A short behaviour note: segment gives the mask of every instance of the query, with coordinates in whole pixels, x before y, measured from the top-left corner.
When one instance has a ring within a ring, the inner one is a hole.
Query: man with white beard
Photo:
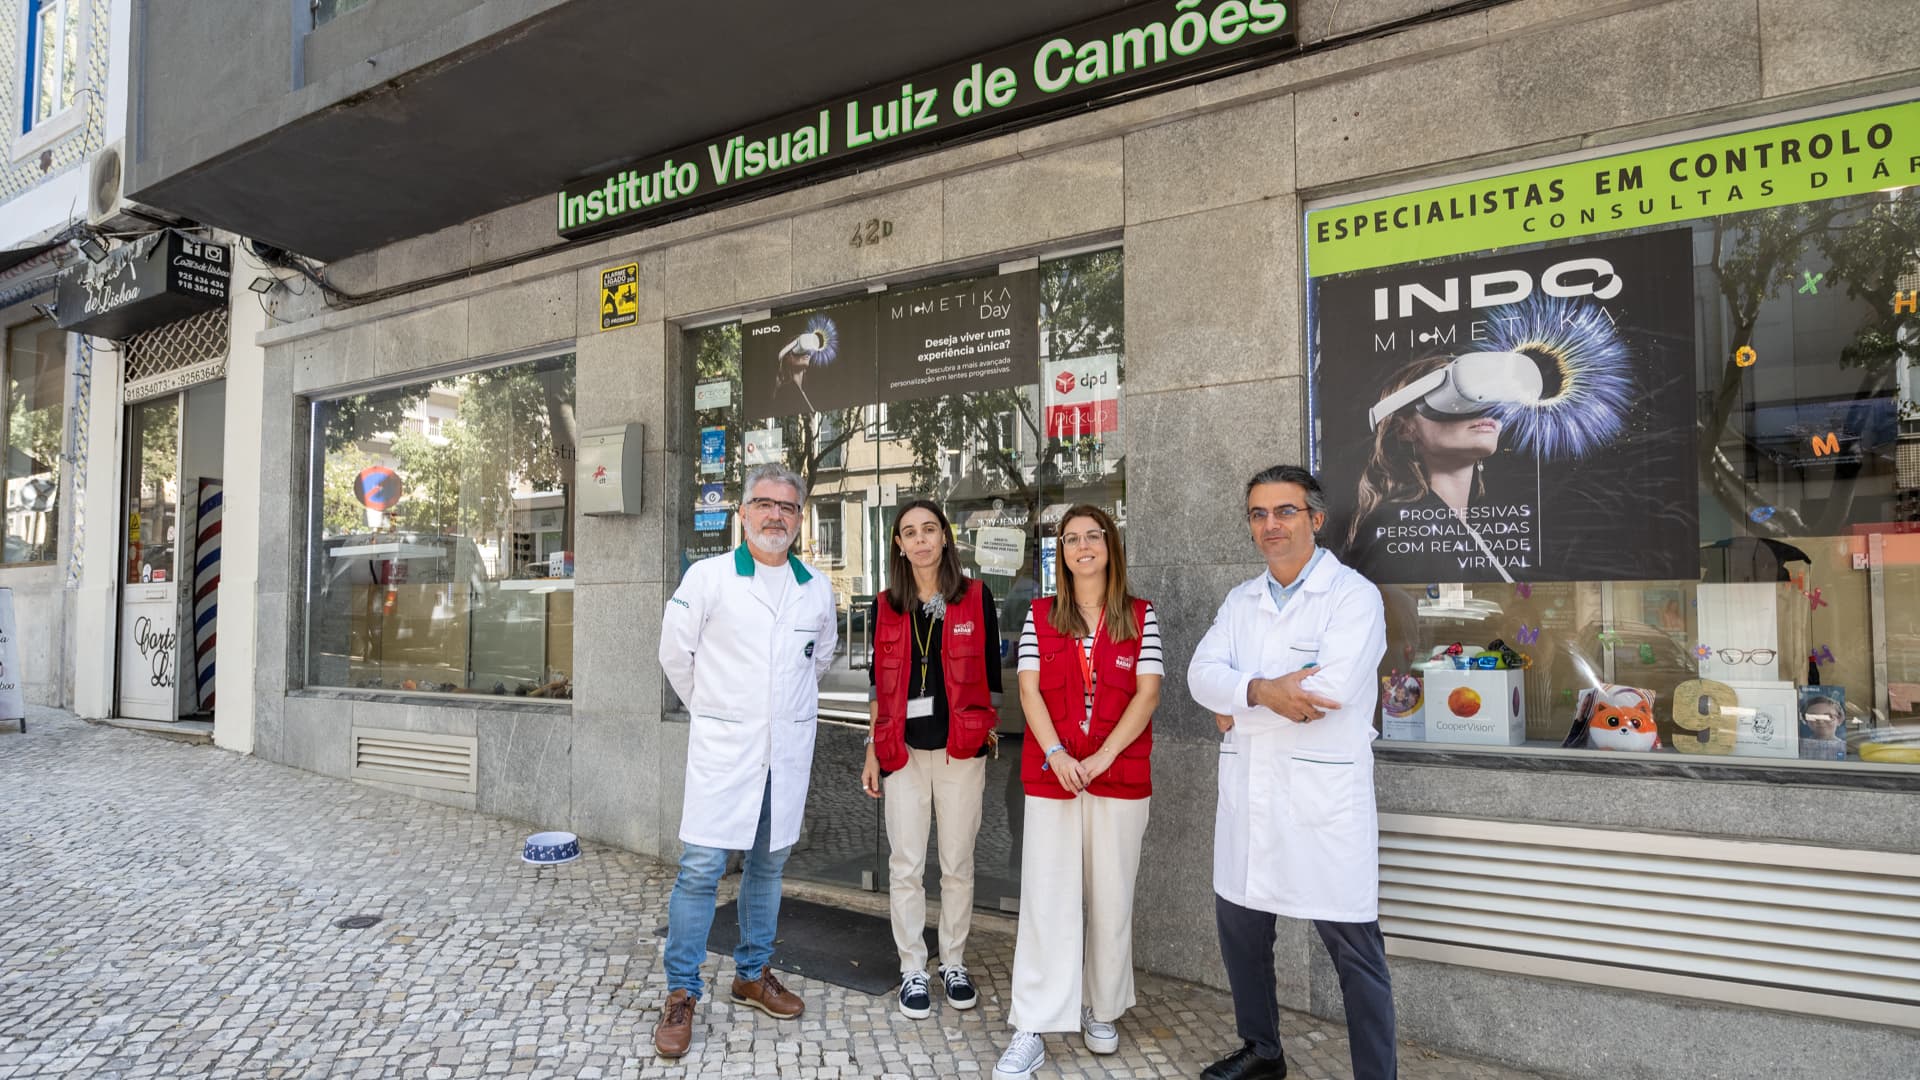
[[[680,837],[684,848],[670,904],[665,960],[669,994],[654,1036],[659,1055],[678,1059],[691,1047],[693,1014],[704,989],[700,971],[715,910],[716,888],[732,850],[744,853],[738,908],[740,936],[730,999],[784,1021],[799,1018],[805,1006],[768,968],[776,936],[783,866],[798,835],[807,795],[816,729],[818,682],[833,661],[838,631],[829,579],[790,554],[806,496],[805,481],[784,467],[765,464],[747,473],[742,513],[746,542],[729,553],[691,565],[663,614],[659,658],[665,675],[689,713],[690,727]]]

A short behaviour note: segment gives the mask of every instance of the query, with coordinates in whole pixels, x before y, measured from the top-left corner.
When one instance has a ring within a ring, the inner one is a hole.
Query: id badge
[[[931,695],[910,698],[907,703],[906,712],[906,718],[930,718],[934,712],[934,700]]]

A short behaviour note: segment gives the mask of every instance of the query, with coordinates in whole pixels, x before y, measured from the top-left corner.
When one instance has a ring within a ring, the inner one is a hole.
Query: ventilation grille
[[[476,790],[476,739],[472,737],[362,728],[353,728],[352,777],[472,793]]]
[[[1882,1022],[1920,1025],[1920,856],[1450,818],[1381,815],[1381,918],[1384,932],[1399,940],[1576,963],[1582,980],[1644,987],[1648,973],[1674,977],[1661,987],[1669,992],[1779,1006],[1781,992],[1828,999],[1824,1006],[1799,1000],[1794,1007],[1859,1018],[1864,1009]],[[1539,964],[1506,964],[1483,954],[1479,966],[1540,972]],[[1401,947],[1401,955],[1422,955],[1421,949]],[[1635,976],[1608,977],[1607,969]]]

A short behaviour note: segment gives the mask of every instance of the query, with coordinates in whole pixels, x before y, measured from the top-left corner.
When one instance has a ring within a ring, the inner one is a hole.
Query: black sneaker
[[[941,966],[939,970],[943,980],[946,998],[954,1008],[964,1010],[973,1008],[978,1002],[978,993],[968,974],[964,965]]]
[[[898,994],[899,1010],[902,1015],[910,1019],[920,1020],[929,1017],[931,1013],[931,1007],[928,978],[924,971],[915,971],[902,973],[902,983]]]

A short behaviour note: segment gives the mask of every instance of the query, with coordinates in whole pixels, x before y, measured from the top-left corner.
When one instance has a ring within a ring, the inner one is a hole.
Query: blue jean
[[[669,992],[684,988],[696,999],[704,995],[700,973],[716,908],[716,891],[727,864],[728,849],[685,844],[669,907],[669,922],[665,956]],[[741,940],[733,952],[737,977],[749,981],[759,978],[772,956],[780,906],[782,872],[792,847],[770,852],[771,776],[763,796],[753,847],[745,853],[737,910]]]

